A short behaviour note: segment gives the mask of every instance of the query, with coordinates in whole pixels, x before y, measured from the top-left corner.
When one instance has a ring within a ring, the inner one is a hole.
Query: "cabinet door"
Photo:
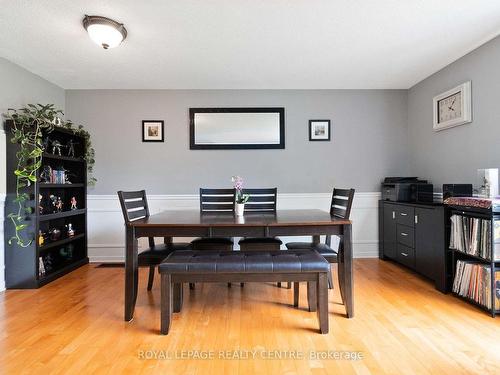
[[[384,256],[395,259],[397,254],[397,242],[396,219],[396,206],[391,204],[384,204],[383,213],[383,232],[384,252]]]
[[[424,208],[415,208],[415,265],[416,271],[434,280],[436,277],[439,244],[436,240],[437,236],[436,235],[439,230],[436,220],[436,210]]]

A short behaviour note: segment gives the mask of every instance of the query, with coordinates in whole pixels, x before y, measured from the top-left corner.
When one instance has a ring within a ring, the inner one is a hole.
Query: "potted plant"
[[[243,216],[245,203],[249,200],[249,195],[247,194],[243,194],[243,179],[239,176],[233,176],[232,179],[233,185],[236,191],[235,201],[236,199],[235,212],[236,216]]]

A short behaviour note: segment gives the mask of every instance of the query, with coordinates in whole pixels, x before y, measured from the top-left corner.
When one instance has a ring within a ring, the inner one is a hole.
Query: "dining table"
[[[230,212],[206,212],[202,213],[198,210],[186,209],[188,210],[166,210],[125,224],[126,243],[125,260],[125,295],[124,318],[126,322],[133,319],[138,291],[138,239],[147,237],[258,237],[297,236],[311,236],[313,242],[320,243],[320,235],[335,235],[341,237],[343,246],[338,258],[338,266],[343,268],[343,279],[338,281],[343,285],[344,303],[347,317],[351,319],[354,315],[353,292],[353,278],[352,225],[351,221],[333,216],[328,212],[316,209],[304,209],[278,210],[271,212],[246,212],[242,217]]]

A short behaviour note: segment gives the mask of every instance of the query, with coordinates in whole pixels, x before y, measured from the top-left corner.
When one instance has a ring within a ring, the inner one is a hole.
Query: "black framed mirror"
[[[285,123],[283,107],[262,108],[190,108],[190,149],[285,149]]]

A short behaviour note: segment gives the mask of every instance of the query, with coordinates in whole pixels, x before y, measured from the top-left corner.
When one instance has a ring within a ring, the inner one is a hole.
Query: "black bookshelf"
[[[5,268],[6,288],[11,289],[19,289],[38,288],[88,263],[87,240],[87,225],[86,194],[87,168],[85,158],[85,141],[83,137],[73,134],[70,130],[56,127],[52,132],[43,135],[43,139],[57,140],[64,145],[71,139],[76,143],[74,156],[68,156],[68,148],[61,148],[61,155],[52,155],[50,146],[42,156],[42,167],[37,172],[37,182],[22,190],[31,197],[27,205],[33,208],[33,213],[25,217],[25,222],[28,226],[23,232],[34,240],[28,247],[22,247],[13,242],[8,245],[8,241],[15,233],[11,220],[4,221],[5,245]],[[17,166],[16,153],[20,146],[7,141],[7,194],[5,208],[5,216],[17,210],[16,198],[16,179],[13,173]],[[59,180],[44,182],[41,173],[47,165],[55,170],[67,170],[70,183]],[[61,198],[63,205],[61,210],[55,209],[51,202],[50,195]],[[77,209],[71,209],[70,201],[73,196],[77,201]],[[51,236],[49,232],[57,228],[60,232],[60,236]],[[6,126],[7,138],[10,134],[11,124],[7,121]],[[72,236],[66,228],[70,223],[75,231]],[[42,232],[43,242],[39,239]]]
[[[457,261],[461,260],[473,264],[481,265],[490,270],[490,282],[491,308],[488,307],[469,297],[461,295],[452,290],[452,294],[460,299],[465,301],[491,314],[493,318],[498,314],[500,314],[500,310],[495,308],[495,301],[497,297],[496,289],[496,272],[500,270],[500,259],[495,259],[495,246],[500,246],[500,242],[497,238],[497,244],[495,244],[495,221],[500,221],[500,213],[491,209],[486,209],[474,207],[460,206],[449,206],[449,217],[455,215],[462,216],[469,219],[481,219],[489,221],[490,228],[489,239],[482,236],[480,241],[490,241],[491,245],[491,250],[490,259],[477,255],[452,248],[448,248],[451,254],[451,262],[453,282],[456,276]],[[448,232],[451,232],[451,226],[447,226]],[[448,238],[452,235],[449,233]],[[497,254],[500,250],[496,250]]]

